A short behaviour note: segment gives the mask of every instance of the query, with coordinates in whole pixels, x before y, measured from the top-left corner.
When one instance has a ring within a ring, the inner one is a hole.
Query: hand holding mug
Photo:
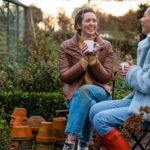
[[[86,45],[84,42],[83,42],[80,47],[80,49],[82,53],[83,58],[88,61],[88,57],[89,53],[87,49],[88,49],[87,43]]]
[[[85,40],[84,42],[87,46],[87,53],[89,53],[89,55],[97,55],[98,50],[104,47],[102,46],[101,46],[97,43],[92,40]]]
[[[92,40],[85,40],[81,46],[81,50],[84,58],[85,59],[88,61],[88,57],[92,54],[93,54],[94,45],[94,41]]]
[[[119,67],[119,69],[120,75],[125,76],[126,76],[126,75],[128,71],[131,66],[128,62],[122,62]]]
[[[100,49],[104,49],[102,48],[104,47],[95,42],[94,45],[93,54],[96,55],[97,55],[97,53]]]

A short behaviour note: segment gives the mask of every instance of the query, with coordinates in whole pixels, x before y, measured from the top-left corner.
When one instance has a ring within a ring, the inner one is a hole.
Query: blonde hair
[[[146,10],[146,13],[150,15],[150,8],[149,6]]]

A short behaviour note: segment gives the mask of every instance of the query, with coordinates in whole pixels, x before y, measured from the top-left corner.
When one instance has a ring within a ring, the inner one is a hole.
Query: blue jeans
[[[90,139],[92,135],[92,127],[89,118],[89,111],[92,105],[93,105],[98,102],[100,102],[104,100],[109,100],[113,98],[101,87],[94,85],[87,85],[89,84],[81,86],[79,89],[78,88],[75,92],[70,102],[67,104],[69,109],[69,114],[67,123],[66,130],[65,129],[66,134],[72,133],[78,135],[78,136],[81,141],[88,142]]]
[[[128,108],[131,102],[131,99],[127,99],[123,100],[113,100],[101,102],[97,104],[96,104],[91,108],[90,113],[90,119],[93,125],[97,131],[100,135],[103,135],[110,131],[113,128],[123,124],[125,120],[129,118],[130,114],[128,112]]]

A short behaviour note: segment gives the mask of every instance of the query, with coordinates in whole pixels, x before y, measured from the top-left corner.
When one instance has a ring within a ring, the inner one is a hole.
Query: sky
[[[45,14],[55,16],[57,16],[57,14],[60,9],[60,8],[64,8],[65,11],[68,16],[71,16],[72,12],[75,9],[73,8],[79,7],[87,3],[87,0],[19,0],[19,1],[28,6],[32,4],[40,8],[44,13]],[[125,0],[122,2],[117,2],[114,0],[91,0],[91,4],[96,6],[96,8],[101,10],[102,11],[106,13],[111,14],[115,16],[119,16],[123,15],[130,9],[135,10],[137,9],[139,4],[143,3],[147,3],[150,4],[150,0]]]

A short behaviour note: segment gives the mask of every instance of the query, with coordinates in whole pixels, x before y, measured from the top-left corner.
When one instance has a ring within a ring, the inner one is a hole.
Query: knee
[[[96,126],[101,127],[104,123],[105,125],[105,117],[103,117],[101,113],[96,114],[93,118],[93,123],[94,127],[98,127]]]
[[[101,103],[97,103],[92,106],[89,113],[89,117],[91,122],[93,123],[93,118],[94,118],[96,114],[100,114],[101,112],[105,110],[105,105],[102,104],[106,102],[99,102]]]
[[[89,89],[89,85],[84,85],[79,88],[79,92],[82,94],[87,94],[88,93],[90,88]]]
[[[102,135],[107,132],[107,128],[109,125],[108,121],[109,123],[109,117],[102,112],[101,112],[97,114],[96,114],[93,119],[93,125],[94,127],[99,133],[100,134]]]

